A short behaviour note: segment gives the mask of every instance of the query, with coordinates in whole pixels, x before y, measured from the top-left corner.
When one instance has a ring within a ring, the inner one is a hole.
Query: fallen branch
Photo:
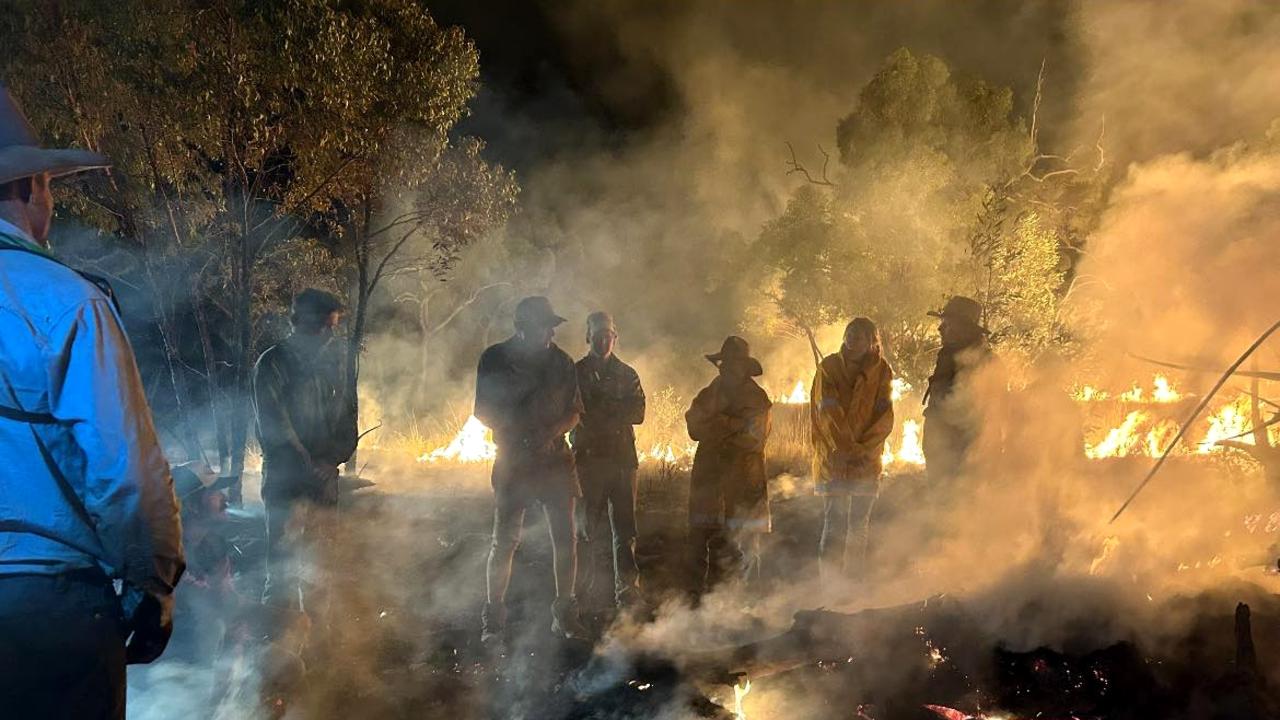
[[[1129,352],[1129,357],[1161,367],[1192,372],[1214,372],[1216,368],[1163,361]],[[1273,381],[1280,381],[1280,372],[1271,371],[1241,370],[1233,374],[1242,377]]]

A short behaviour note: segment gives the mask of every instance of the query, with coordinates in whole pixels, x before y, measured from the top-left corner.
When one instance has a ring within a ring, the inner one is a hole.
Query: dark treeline
[[[111,172],[84,177],[62,197],[58,212],[72,237],[55,238],[55,244],[75,262],[112,280],[120,293],[154,404],[167,419],[168,440],[196,458],[213,430],[223,472],[240,473],[248,427],[247,390],[257,353],[286,329],[283,311],[293,293],[309,285],[338,291],[349,298],[348,343],[358,351],[370,332],[371,299],[394,276],[411,273],[447,280],[462,248],[507,217],[518,190],[513,174],[483,159],[481,141],[452,132],[477,89],[478,60],[475,48],[459,29],[440,27],[420,4],[407,0],[356,3],[128,0],[116,3],[81,1],[51,3],[34,0],[10,7],[0,25],[5,51],[0,74],[21,99],[39,132],[52,141],[91,147],[114,160]],[[354,388],[358,364],[352,364],[349,380]]]

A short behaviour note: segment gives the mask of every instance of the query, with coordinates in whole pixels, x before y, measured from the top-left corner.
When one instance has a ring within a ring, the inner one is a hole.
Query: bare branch
[[[806,181],[812,184],[832,187],[836,187],[835,183],[831,182],[828,176],[828,171],[830,156],[820,144],[818,147],[819,151],[823,154],[824,158],[820,179],[815,179],[805,167],[799,163],[794,148],[788,141],[786,145],[790,153],[791,157],[787,164],[789,168],[786,175],[800,174],[804,177]]]
[[[1098,154],[1098,161],[1094,168],[1095,172],[1100,171],[1105,163],[1106,157],[1103,144],[1106,128],[1105,114],[1102,119],[1102,125],[1095,147]]]
[[[475,290],[469,298],[455,307],[453,311],[430,331],[430,335],[434,336],[446,327],[464,310],[476,302],[485,291],[498,287],[513,287],[512,283],[508,282],[497,282],[485,285]]]
[[[382,277],[388,265],[413,235],[418,231],[419,227],[413,227],[398,240],[392,246],[383,257],[379,263],[375,271],[371,276],[368,286],[371,292],[378,283]]]
[[[1038,114],[1042,100],[1042,92],[1047,58],[1042,58],[1041,66],[1038,74],[1031,118],[1030,131],[1029,137],[1033,148],[1038,150]]]

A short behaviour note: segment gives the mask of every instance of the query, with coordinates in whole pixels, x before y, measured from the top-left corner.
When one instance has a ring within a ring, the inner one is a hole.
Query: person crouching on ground
[[[576,556],[575,502],[581,494],[572,454],[564,435],[577,424],[583,410],[573,359],[552,342],[556,328],[565,319],[555,314],[545,296],[522,299],[515,309],[515,336],[486,349],[479,360],[474,415],[493,431],[497,454],[492,472],[495,506],[492,542],[487,564],[486,602],[482,614],[482,644],[495,648],[501,645],[506,617],[505,599],[527,509],[534,504],[542,504],[551,537],[556,597],[552,607],[552,633],[568,638],[584,638],[575,598]]]
[[[885,442],[893,428],[892,381],[894,372],[883,358],[878,330],[870,318],[858,317],[846,326],[841,350],[824,358],[814,377],[811,395],[811,439],[813,443],[815,490],[824,500],[823,526],[819,547],[819,571],[825,582],[848,571],[851,576],[860,577],[864,574],[871,512],[878,493]],[[851,532],[854,536],[852,558],[846,553]]]
[[[719,375],[696,396],[685,416],[690,437],[698,443],[691,475],[689,518],[694,580],[704,592],[715,586],[732,567],[737,569],[745,580],[758,580],[760,567],[759,538],[771,529],[765,460],[765,448],[770,429],[771,400],[753,378],[764,374],[761,364],[751,356],[747,341],[732,335],[725,340],[719,352],[705,357],[719,369]]]

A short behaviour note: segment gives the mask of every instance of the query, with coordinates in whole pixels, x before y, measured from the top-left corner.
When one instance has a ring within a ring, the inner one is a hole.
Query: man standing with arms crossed
[[[53,202],[49,187],[52,177],[107,166],[106,158],[85,151],[40,149],[33,131],[7,90],[0,86],[0,469],[0,714],[17,718],[124,719],[126,663],[149,663],[163,652],[171,631],[172,592],[184,568],[180,523],[169,468],[159,445],[135,360],[112,300],[104,288],[52,258],[47,245]],[[122,581],[123,597],[116,596],[113,580]]]
[[[646,403],[638,373],[613,354],[618,335],[612,316],[604,312],[594,312],[587,319],[588,354],[576,363],[577,377],[584,408],[580,423],[571,437],[586,508],[587,564],[585,572],[593,598],[599,596],[603,567],[610,566],[614,599],[619,608],[635,607],[640,600],[640,578],[635,553],[637,535],[636,514],[636,475],[638,463],[633,426],[644,422]]]

